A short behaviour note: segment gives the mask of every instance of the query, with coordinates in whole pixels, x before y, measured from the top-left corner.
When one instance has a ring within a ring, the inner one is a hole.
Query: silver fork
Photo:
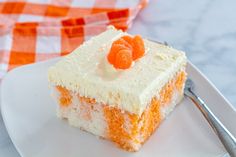
[[[185,85],[184,92],[185,95],[190,98],[199,109],[206,119],[217,135],[227,151],[231,157],[236,157],[236,142],[235,138],[225,127],[220,121],[212,112],[200,97],[199,97],[193,92],[194,84],[192,80],[188,78]]]

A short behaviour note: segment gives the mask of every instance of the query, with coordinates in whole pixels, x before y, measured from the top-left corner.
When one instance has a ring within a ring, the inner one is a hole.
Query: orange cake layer
[[[63,118],[67,118],[71,125],[73,125],[82,128],[82,129],[112,141],[122,148],[128,151],[137,151],[141,146],[150,136],[160,124],[182,97],[183,95],[183,87],[186,79],[186,75],[185,71],[181,71],[176,74],[176,76],[166,84],[164,86],[161,91],[154,96],[153,97],[150,103],[140,117],[138,114],[131,113],[127,111],[122,110],[116,107],[111,107],[110,105],[98,103],[95,99],[91,98],[87,98],[66,89],[60,86],[56,86],[56,89],[59,94],[58,96],[59,108],[59,115]],[[96,125],[94,121],[95,118],[100,119],[104,125],[100,128],[98,128],[103,131],[96,131]],[[77,121],[70,121],[70,119],[75,119],[83,121],[83,124],[73,124]],[[71,118],[70,115],[73,112],[77,113],[75,117]],[[91,122],[94,128],[90,127],[86,128],[86,122],[89,126]],[[97,116],[98,113],[102,113],[102,115]],[[77,99],[76,101],[72,99]]]

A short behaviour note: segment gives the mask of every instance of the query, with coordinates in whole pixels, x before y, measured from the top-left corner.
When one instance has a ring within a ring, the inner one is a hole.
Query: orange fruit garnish
[[[142,57],[144,55],[145,51],[144,42],[141,36],[137,35],[133,38],[133,51],[132,56],[133,60],[135,60]]]
[[[145,52],[143,39],[140,37],[142,36],[136,35],[134,38],[130,36],[126,35],[114,41],[111,47],[110,51],[107,56],[107,58],[108,62],[118,69],[128,69],[131,65],[133,60],[136,60],[144,55],[144,51]]]
[[[128,69],[132,64],[132,51],[128,49],[124,49],[119,51],[116,53],[115,64],[114,62],[114,67],[118,69]]]
[[[132,46],[125,40],[121,38],[119,39],[113,42],[115,43],[112,44],[119,44],[123,45],[128,48],[131,49],[132,49]]]
[[[131,36],[125,35],[127,36],[123,36],[122,39],[123,39],[127,42],[133,47],[133,38]]]
[[[123,49],[128,49],[125,45],[113,43],[109,53],[107,57],[108,60],[110,64],[111,64],[115,63],[115,59],[116,55],[117,52]]]

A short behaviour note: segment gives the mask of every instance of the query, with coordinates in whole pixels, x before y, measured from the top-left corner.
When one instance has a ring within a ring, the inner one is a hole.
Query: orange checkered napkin
[[[0,79],[4,76],[7,71],[18,66],[36,62],[63,55],[70,53],[73,50],[85,40],[95,35],[100,33],[106,29],[107,25],[113,25],[117,28],[125,30],[128,28],[137,14],[146,4],[148,0],[8,0],[0,0]]]

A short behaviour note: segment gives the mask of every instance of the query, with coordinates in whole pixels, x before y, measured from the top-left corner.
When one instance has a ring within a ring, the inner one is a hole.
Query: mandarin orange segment
[[[133,47],[133,38],[131,36],[125,35],[127,36],[123,36],[122,39],[123,39]]]
[[[110,64],[114,64],[115,63],[116,53],[121,50],[124,49],[128,49],[128,48],[121,44],[113,43],[110,51],[107,57],[108,60]]]
[[[144,55],[145,51],[144,42],[141,36],[137,35],[136,35],[133,40],[133,51],[132,56],[133,60],[137,60],[137,59],[142,57]]]
[[[131,66],[132,62],[132,51],[127,49],[123,49],[125,50],[121,50],[117,52],[115,60],[114,67],[118,69],[127,69]]]
[[[123,45],[128,48],[132,50],[132,46],[125,40],[121,38],[119,39],[113,42],[115,43],[112,44],[119,44]]]

